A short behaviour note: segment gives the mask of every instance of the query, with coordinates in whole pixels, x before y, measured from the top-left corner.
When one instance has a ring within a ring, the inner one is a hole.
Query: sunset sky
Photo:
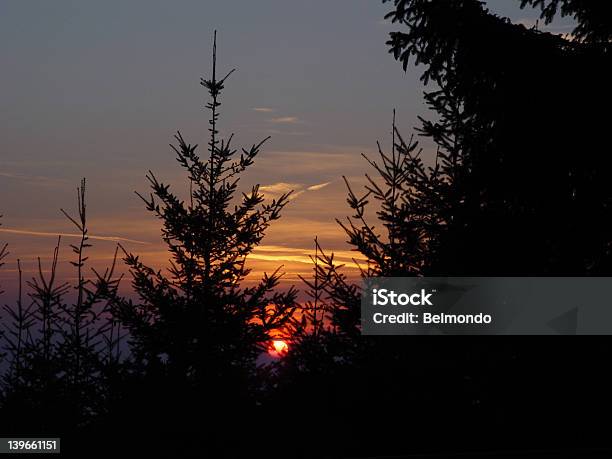
[[[48,261],[57,234],[74,232],[58,209],[75,209],[75,189],[81,177],[88,179],[88,207],[91,235],[101,237],[90,252],[94,266],[106,263],[114,251],[114,238],[123,238],[126,246],[154,266],[161,266],[167,257],[159,238],[159,222],[148,213],[134,191],[147,192],[146,171],[150,169],[161,179],[185,190],[185,181],[168,144],[178,128],[190,143],[206,143],[207,113],[202,110],[206,95],[198,79],[210,74],[210,52],[213,30],[218,29],[220,71],[238,68],[227,82],[220,123],[223,134],[235,133],[236,145],[248,146],[271,134],[257,162],[243,180],[244,188],[258,182],[269,197],[292,188],[297,194],[251,258],[254,271],[270,271],[284,263],[288,282],[295,282],[297,273],[309,271],[308,257],[316,235],[325,249],[336,252],[340,261],[349,261],[353,255],[334,219],[348,215],[342,174],[358,186],[368,167],[359,154],[374,154],[377,140],[388,148],[393,107],[397,109],[399,127],[409,136],[419,114],[425,114],[418,68],[404,73],[385,46],[388,32],[397,28],[382,21],[390,6],[374,0],[335,0],[179,1],[3,0],[0,5],[0,214],[4,214],[0,241],[9,242],[11,255],[0,275],[4,288],[14,293],[16,258],[23,260],[25,276],[31,277],[37,255]],[[520,11],[518,1],[490,0],[491,10],[526,24],[534,23],[534,10]],[[553,24],[554,31],[570,32],[566,20]],[[61,259],[71,257],[65,236]],[[434,152],[431,144],[423,143],[426,154]]]

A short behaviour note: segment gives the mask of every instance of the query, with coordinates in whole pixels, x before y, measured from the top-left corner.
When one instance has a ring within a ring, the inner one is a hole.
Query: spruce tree
[[[378,142],[378,158],[363,156],[377,175],[366,174],[367,183],[363,195],[355,192],[345,177],[348,193],[347,201],[354,214],[345,221],[337,220],[349,238],[348,242],[367,260],[366,265],[361,267],[361,274],[366,277],[377,276],[414,276],[423,274],[431,255],[430,250],[441,222],[439,210],[442,189],[448,185],[450,169],[454,167],[453,158],[440,151],[434,165],[428,165],[423,161],[418,143],[412,137],[406,142],[396,127],[394,111],[392,127],[391,152],[386,153]],[[373,215],[377,216],[374,223],[367,220]]]
[[[91,275],[86,274],[86,249],[92,246],[89,242],[85,196],[85,179],[77,189],[78,215],[75,219],[62,209],[62,213],[79,229],[79,243],[70,245],[76,258],[70,262],[76,270],[77,278],[75,284],[58,280],[58,266],[61,241],[60,236],[54,250],[50,267],[47,272],[38,258],[38,274],[27,282],[27,300],[23,294],[21,262],[17,261],[19,276],[19,289],[16,303],[3,306],[6,319],[4,339],[0,344],[8,356],[8,366],[0,381],[0,405],[3,414],[1,427],[4,431],[19,434],[26,431],[50,434],[59,432],[69,435],[86,426],[98,417],[106,413],[105,394],[105,378],[108,363],[107,352],[116,355],[118,342],[108,335],[112,325],[107,298],[115,296],[120,279],[114,276],[115,263],[102,273],[93,270]]]
[[[8,244],[6,243],[1,246],[0,251],[0,268],[4,267],[5,262],[4,261],[8,255]],[[0,349],[0,365],[2,365],[3,359],[5,355]],[[4,335],[4,330],[0,329],[0,339],[1,341]],[[2,286],[0,283],[0,295],[1,295],[5,292],[2,290]],[[2,218],[2,215],[0,215],[0,218]],[[0,225],[1,227],[1,222]]]
[[[336,364],[346,365],[352,362],[359,350],[355,339],[360,335],[359,326],[360,288],[343,273],[345,265],[337,263],[333,253],[327,253],[321,246],[317,238],[315,238],[315,254],[310,256],[313,265],[311,277],[299,276],[305,286],[306,300],[300,304],[299,320],[293,320],[297,324],[291,328],[292,351],[282,360],[285,367],[295,366],[307,371],[324,372],[329,370]]]
[[[5,265],[4,261],[8,255],[8,243],[5,243],[0,246],[0,268]],[[0,285],[0,294],[4,293]],[[2,217],[2,215],[0,215],[0,220]],[[1,227],[1,222],[0,225]]]
[[[239,151],[232,145],[232,136],[221,140],[218,126],[221,93],[232,70],[220,79],[217,75],[216,32],[212,56],[212,77],[200,81],[210,97],[205,107],[210,112],[207,157],[200,157],[197,146],[187,143],[180,132],[175,135],[176,144],[172,146],[178,162],[187,174],[188,195],[185,201],[151,172],[147,175],[151,188],[149,196],[141,196],[148,210],[161,221],[163,240],[172,256],[168,272],[150,268],[136,255],[126,252],[125,260],[131,271],[133,287],[138,296],[138,300],[116,299],[115,314],[129,333],[133,361],[141,380],[136,389],[140,393],[141,405],[136,405],[133,412],[152,412],[154,418],[163,424],[163,413],[173,413],[186,421],[170,427],[198,429],[202,421],[231,413],[246,412],[255,404],[257,358],[268,349],[271,333],[286,325],[294,312],[296,291],[292,288],[284,292],[277,289],[281,275],[279,269],[259,280],[249,277],[248,257],[261,241],[269,225],[280,217],[280,212],[288,202],[289,192],[270,202],[265,202],[257,184],[245,192],[239,192],[240,175],[250,167],[267,139]],[[152,406],[143,391],[157,400]],[[221,438],[207,430],[213,440]]]
[[[494,14],[477,0],[442,2],[427,0],[393,0],[394,8],[386,17],[401,28],[391,33],[388,43],[391,53],[406,68],[411,59],[423,66],[422,81],[430,85],[425,95],[426,102],[435,114],[432,120],[421,119],[420,133],[432,139],[443,153],[454,159],[453,185],[439,202],[439,213],[448,229],[437,239],[429,272],[438,275],[590,275],[610,272],[612,257],[609,235],[612,231],[612,192],[605,172],[612,162],[607,154],[606,122],[598,115],[599,107],[612,103],[609,45],[602,28],[589,19],[597,16],[599,2],[562,2],[562,11],[574,12],[579,21],[575,40],[515,24]],[[547,5],[544,14],[550,19],[560,3],[535,1],[535,5]]]
[[[608,2],[596,2],[588,0],[520,0],[522,9],[527,5],[541,9],[541,17],[548,25],[558,15],[572,17],[577,23],[572,33],[573,39],[585,43],[608,47],[610,49],[612,37],[612,23],[610,20],[612,13],[612,5]]]

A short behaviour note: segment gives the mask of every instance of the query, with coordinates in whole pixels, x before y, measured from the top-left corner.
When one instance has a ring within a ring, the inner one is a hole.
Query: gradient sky
[[[75,188],[82,176],[88,179],[88,205],[91,235],[132,239],[124,244],[153,265],[162,265],[166,255],[159,241],[159,222],[146,212],[134,191],[147,192],[146,171],[151,168],[159,178],[185,190],[183,177],[168,145],[178,128],[190,143],[206,143],[207,113],[201,110],[206,98],[198,78],[209,75],[212,34],[218,28],[219,69],[238,68],[227,82],[220,123],[223,134],[235,133],[236,144],[249,145],[271,134],[256,164],[243,179],[243,187],[259,182],[270,197],[288,187],[299,191],[252,258],[255,271],[269,270],[284,263],[288,281],[294,282],[297,273],[308,270],[307,257],[316,234],[325,248],[338,252],[340,260],[350,260],[349,247],[333,218],[348,215],[342,174],[358,185],[367,167],[360,153],[373,154],[378,139],[388,147],[392,109],[397,108],[399,127],[409,135],[420,114],[425,114],[418,68],[409,68],[405,74],[384,45],[389,31],[396,29],[382,20],[390,6],[373,0],[259,0],[255,1],[65,0],[0,0],[0,213],[4,215],[0,241],[9,242],[11,255],[0,277],[4,287],[14,288],[16,258],[22,258],[26,277],[31,277],[37,255],[48,261],[56,233],[72,233],[71,226],[58,210],[75,208]],[[491,10],[530,25],[536,16],[532,10],[521,11],[514,0],[489,0]],[[96,240],[91,259],[94,265],[107,262],[113,251],[114,241]],[[568,20],[554,23],[557,32],[569,32]],[[64,245],[60,258],[70,258],[70,252]],[[434,150],[425,142],[425,152]]]

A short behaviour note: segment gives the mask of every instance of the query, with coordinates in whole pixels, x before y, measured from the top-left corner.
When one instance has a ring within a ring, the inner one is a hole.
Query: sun
[[[283,340],[277,339],[273,340],[269,349],[269,354],[274,357],[281,357],[287,354],[289,350],[288,343]]]

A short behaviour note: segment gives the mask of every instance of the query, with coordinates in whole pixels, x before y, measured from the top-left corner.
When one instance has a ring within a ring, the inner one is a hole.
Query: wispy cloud
[[[249,257],[255,260],[285,262],[295,262],[303,264],[312,264],[313,248],[309,248],[289,247],[273,245],[262,245],[257,247]],[[334,252],[334,257],[338,262],[346,265],[350,268],[358,268],[353,260],[360,262],[364,261],[362,255],[357,252],[345,250],[327,250],[328,255]]]
[[[292,200],[293,200],[305,193],[305,190],[294,190],[294,192],[290,195],[289,199]]]
[[[34,231],[26,229],[6,228],[2,227],[0,231],[5,233],[30,236],[39,237],[57,237],[59,236],[71,238],[80,238],[81,234],[71,233],[58,233],[52,232]],[[114,236],[110,236],[88,235],[89,238],[95,240],[118,242],[124,242],[144,245],[148,245],[150,243],[137,240]]]
[[[267,193],[273,195],[279,195],[302,187],[302,185],[293,183],[279,182],[272,184],[268,185],[260,186],[260,189],[263,193]]]
[[[294,199],[306,192],[310,192],[319,191],[333,182],[327,182],[308,186],[307,184],[279,182],[273,184],[261,186],[260,189],[263,193],[275,197],[279,196],[292,190],[293,192],[290,198]]]
[[[322,189],[329,185],[332,182],[327,182],[319,184],[318,184],[307,187],[307,191],[317,191]]]
[[[275,111],[273,108],[267,107],[255,107],[251,109],[254,111],[264,113],[271,113]]]
[[[60,184],[64,185],[68,183],[65,179],[43,176],[24,174],[20,173],[6,172],[0,172],[0,177],[12,179],[26,182],[31,184],[46,185],[55,185]]]
[[[277,124],[296,124],[300,123],[300,121],[298,117],[292,116],[282,116],[284,117],[280,117],[270,118],[269,122]]]

